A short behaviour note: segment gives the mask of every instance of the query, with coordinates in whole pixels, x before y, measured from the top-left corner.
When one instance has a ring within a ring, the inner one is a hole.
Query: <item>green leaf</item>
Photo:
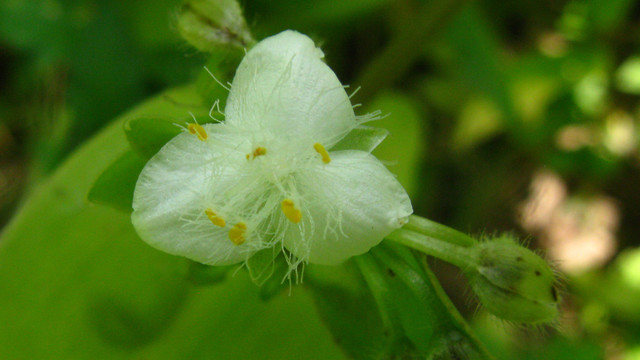
[[[368,152],[372,151],[387,137],[389,133],[386,129],[364,126],[359,126],[346,135],[343,139],[331,148],[332,151],[343,150],[360,150]]]
[[[284,293],[265,302],[260,299],[259,290],[243,271],[212,286],[193,286],[189,276],[190,261],[154,250],[138,238],[130,222],[129,215],[106,207],[89,204],[85,195],[106,166],[126,152],[128,144],[122,130],[123,121],[137,117],[182,116],[184,108],[176,105],[198,96],[193,86],[163,94],[141,105],[112,124],[78,150],[47,180],[34,189],[12,221],[4,228],[0,242],[0,352],[5,359],[79,359],[98,358],[121,359],[143,358],[148,359],[236,359],[275,358],[340,359],[345,358],[322,325],[307,291],[301,287],[293,288],[291,297]]]
[[[132,151],[127,151],[115,161],[100,175],[91,188],[88,194],[88,200],[94,203],[109,206],[122,211],[128,212],[132,212],[132,201],[136,183],[139,175],[147,161]]]

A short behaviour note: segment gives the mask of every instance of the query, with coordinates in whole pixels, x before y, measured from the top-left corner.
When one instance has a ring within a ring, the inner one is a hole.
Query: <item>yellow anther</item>
[[[199,140],[203,141],[207,140],[208,136],[208,135],[204,128],[200,125],[196,123],[191,123],[189,124],[188,125],[188,131],[192,134],[196,135]]]
[[[226,223],[224,219],[217,215],[212,209],[208,208],[204,211],[210,221],[215,225],[221,227],[225,227]]]
[[[253,158],[257,157],[258,156],[265,155],[266,153],[266,148],[262,147],[258,147],[254,150],[253,154]]]
[[[246,239],[245,236],[246,231],[247,227],[245,223],[243,222],[239,222],[234,225],[230,230],[228,234],[230,240],[236,245],[240,245],[244,243]]]
[[[301,221],[302,215],[301,211],[297,208],[295,207],[294,202],[290,199],[286,199],[282,201],[281,206],[283,212],[288,219],[289,220],[294,223],[298,223]]]
[[[319,153],[322,157],[322,159],[323,163],[328,164],[331,160],[331,159],[328,152],[327,151],[324,147],[324,146],[319,143],[315,143],[313,147],[314,147],[315,151]]]
[[[252,154],[246,154],[246,158],[247,160],[254,159],[259,156],[265,155],[267,152],[266,148],[262,147],[257,147],[253,152]]]

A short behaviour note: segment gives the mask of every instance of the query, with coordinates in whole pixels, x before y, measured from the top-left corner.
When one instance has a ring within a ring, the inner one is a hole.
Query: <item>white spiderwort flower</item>
[[[230,90],[223,123],[206,125],[190,124],[188,130],[168,142],[146,165],[139,177],[134,194],[132,221],[141,238],[158,249],[211,265],[226,265],[244,261],[257,251],[276,246],[286,248],[294,256],[289,259],[292,265],[299,263],[337,264],[352,256],[364,253],[377,244],[390,232],[404,224],[413,210],[406,192],[384,165],[368,152],[356,150],[331,151],[332,147],[361,122],[355,115],[346,91],[330,68],[321,60],[324,55],[307,36],[293,31],[286,31],[261,41],[248,52],[238,68]]]

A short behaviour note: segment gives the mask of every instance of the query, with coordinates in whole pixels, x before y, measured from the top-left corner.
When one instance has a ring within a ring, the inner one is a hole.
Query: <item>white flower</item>
[[[132,221],[141,238],[158,249],[210,265],[225,265],[245,261],[258,250],[279,246],[288,250],[294,263],[338,264],[352,256],[364,253],[377,244],[393,230],[403,225],[413,209],[404,189],[382,163],[366,151],[352,150],[331,151],[332,147],[361,122],[355,115],[346,91],[330,68],[321,60],[324,55],[308,37],[293,31],[286,31],[261,41],[248,52],[236,72],[225,109],[225,123],[202,125],[190,124],[188,130],[168,142],[146,165],[139,177],[134,194]]]

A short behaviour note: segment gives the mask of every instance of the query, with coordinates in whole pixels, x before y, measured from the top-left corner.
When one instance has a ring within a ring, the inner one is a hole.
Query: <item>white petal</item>
[[[154,247],[174,255],[180,255],[209,265],[223,265],[236,263],[244,260],[254,252],[248,245],[235,246],[230,240],[228,234],[230,223],[224,228],[213,225],[203,211],[210,206],[215,192],[221,192],[233,186],[242,171],[242,165],[246,162],[245,155],[248,149],[239,135],[225,132],[225,125],[203,125],[209,136],[208,141],[201,141],[194,135],[185,132],[177,136],[164,146],[146,165],[139,177],[134,194],[132,220],[135,228],[142,239]]]
[[[331,69],[321,60],[324,56],[321,50],[315,46],[312,40],[305,35],[289,30],[263,40],[248,52],[238,68],[232,84],[225,111],[227,123],[242,128],[268,132],[287,142],[299,142],[303,144],[312,144],[318,142],[329,148],[358,124],[346,91]]]
[[[311,263],[330,265],[339,263],[352,256],[364,253],[377,244],[393,230],[402,226],[413,211],[408,195],[394,176],[372,155],[363,151],[331,151],[331,162],[325,165],[318,161],[318,166],[306,170],[296,176],[296,187],[300,192],[302,217],[302,221],[296,225],[289,226],[284,241],[284,246],[300,259],[307,259]]]

